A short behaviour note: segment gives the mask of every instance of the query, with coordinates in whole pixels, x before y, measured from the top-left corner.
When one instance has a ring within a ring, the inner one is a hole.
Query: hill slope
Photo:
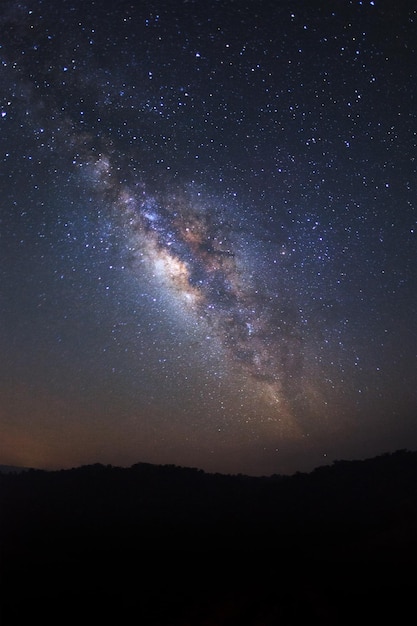
[[[363,461],[340,461],[307,474],[258,478],[205,473],[197,469],[139,464],[127,469],[97,465],[56,472],[31,471],[0,476],[2,587],[6,590],[2,624],[86,624],[146,624],[302,624],[403,625],[415,623],[416,547],[416,502],[417,452],[400,451]],[[50,611],[57,601],[59,609]]]

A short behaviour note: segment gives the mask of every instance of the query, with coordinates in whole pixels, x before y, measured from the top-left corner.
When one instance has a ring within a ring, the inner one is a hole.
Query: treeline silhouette
[[[1,599],[0,622],[3,626],[42,624],[88,626],[95,624],[120,626],[141,625],[302,625],[324,624],[414,626],[417,622],[417,452],[402,450],[361,461],[338,461],[304,475],[258,477],[206,473],[199,469],[141,463],[125,468],[97,464],[53,472],[33,470],[0,474]]]

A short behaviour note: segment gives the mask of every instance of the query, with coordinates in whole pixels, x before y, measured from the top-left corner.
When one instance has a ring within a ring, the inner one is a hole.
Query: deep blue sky
[[[50,468],[98,462],[126,465],[141,461],[190,465],[212,471],[263,474],[308,470],[336,458],[361,458],[400,448],[416,448],[417,369],[416,296],[416,84],[417,11],[413,2],[358,1],[224,1],[106,2],[37,0],[24,2],[4,1],[0,9],[0,350],[0,459],[2,463]]]

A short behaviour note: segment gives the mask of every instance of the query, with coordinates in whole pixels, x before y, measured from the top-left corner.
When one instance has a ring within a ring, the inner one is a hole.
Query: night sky
[[[340,458],[363,458],[402,448],[417,448],[417,245],[417,71],[417,6],[411,1],[174,0],[170,1],[1,0],[0,13],[0,463],[52,469],[98,462],[126,466],[139,462],[170,463],[225,473],[265,474],[307,471]]]

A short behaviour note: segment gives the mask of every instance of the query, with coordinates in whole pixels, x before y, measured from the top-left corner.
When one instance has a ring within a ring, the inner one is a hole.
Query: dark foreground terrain
[[[417,452],[400,451],[363,461],[340,461],[307,474],[258,478],[212,474],[188,468],[139,464],[127,469],[97,465],[56,472],[0,473],[1,570],[0,625],[119,626],[141,625],[188,626],[301,625],[401,626],[417,624],[417,518],[416,514]]]

